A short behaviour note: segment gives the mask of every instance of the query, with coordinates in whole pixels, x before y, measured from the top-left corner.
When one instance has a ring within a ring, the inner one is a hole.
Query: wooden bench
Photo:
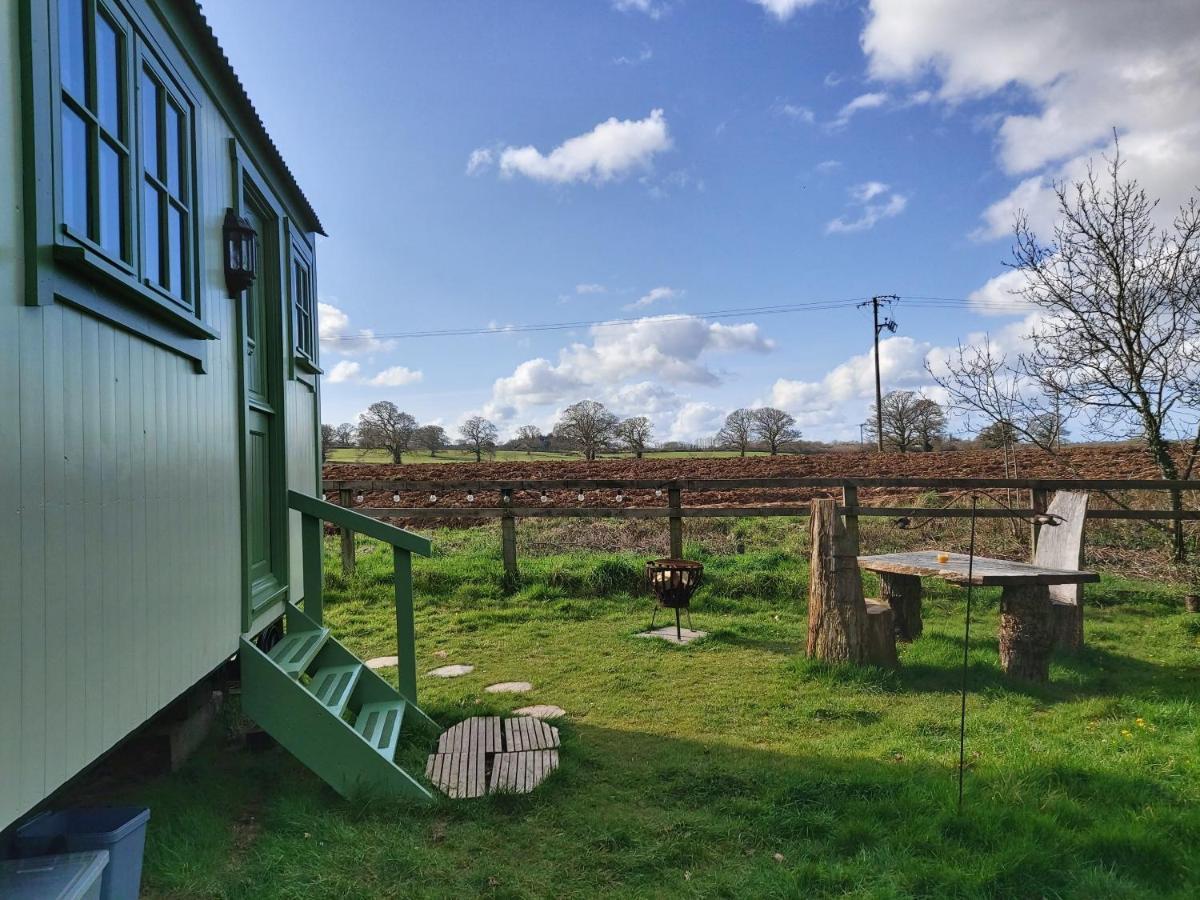
[[[1070,570],[1082,570],[1084,553],[1084,527],[1089,498],[1086,492],[1057,491],[1045,512],[1056,521],[1055,525],[1043,525],[1039,530],[1033,562],[1042,567]],[[1069,651],[1079,650],[1084,644],[1083,613],[1083,583],[1051,585],[1049,589],[1052,608],[1052,625],[1056,647]]]

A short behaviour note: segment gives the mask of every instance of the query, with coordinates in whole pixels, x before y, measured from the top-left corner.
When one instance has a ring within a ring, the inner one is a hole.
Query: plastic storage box
[[[97,900],[101,895],[102,878],[109,860],[109,853],[103,850],[0,861],[0,896],[6,900]]]
[[[149,809],[138,807],[114,807],[108,808],[74,809],[41,813],[19,828],[15,835],[16,852],[21,857],[42,856],[53,853],[106,850],[110,858],[103,875],[99,900],[135,900],[139,896],[146,827],[150,816]]]

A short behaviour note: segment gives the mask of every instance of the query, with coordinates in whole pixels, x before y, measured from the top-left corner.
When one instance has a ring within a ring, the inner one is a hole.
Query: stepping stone
[[[527,716],[543,720],[555,719],[565,715],[565,711],[563,708],[553,705],[540,704],[521,708],[514,711],[516,715]]]
[[[462,676],[473,672],[475,668],[474,665],[458,664],[439,667],[429,671],[426,674],[431,676],[443,678],[450,678]]]
[[[686,628],[680,628],[678,636],[675,625],[669,625],[650,631],[639,633],[635,636],[645,638],[657,638],[678,645],[686,645],[707,636],[707,632],[693,630]]]
[[[373,670],[390,667],[394,667],[398,665],[398,657],[393,655],[380,657],[367,660],[365,664],[369,669]]]
[[[496,792],[529,793],[559,766],[559,730],[534,717],[504,718],[479,716],[465,720],[446,730],[439,738],[437,751],[428,757],[426,775],[442,792],[455,799],[477,797]]]
[[[523,693],[532,690],[533,686],[530,682],[505,682],[490,685],[484,688],[487,693]]]

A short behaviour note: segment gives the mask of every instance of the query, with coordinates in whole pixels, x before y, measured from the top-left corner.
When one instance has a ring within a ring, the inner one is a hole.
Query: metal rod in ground
[[[682,643],[681,629],[680,622],[680,608],[676,606],[675,612],[676,616],[677,634],[677,642]]]
[[[964,632],[960,717],[960,753],[958,779],[958,812],[961,813],[963,800],[965,760],[965,731],[969,652],[969,638],[973,591],[973,566],[975,551],[976,529],[976,519],[975,514],[978,496],[972,495],[972,514],[970,522],[970,531],[966,609]]]

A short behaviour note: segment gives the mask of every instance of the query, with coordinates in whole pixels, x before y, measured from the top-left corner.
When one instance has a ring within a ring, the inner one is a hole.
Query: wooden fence
[[[751,490],[816,490],[841,493],[840,510],[857,542],[858,517],[959,518],[972,516],[972,510],[962,507],[887,507],[859,505],[859,489],[894,489],[947,492],[1024,491],[1029,499],[1029,507],[979,507],[978,518],[1019,518],[1030,521],[1031,546],[1035,543],[1052,491],[1065,490],[1099,492],[1113,503],[1113,507],[1089,506],[1086,518],[1149,521],[1200,521],[1200,509],[1133,509],[1113,493],[1200,491],[1200,480],[1177,481],[1137,479],[903,478],[899,477],[851,478],[772,477],[731,479],[614,479],[400,480],[379,479],[325,480],[325,495],[336,494],[339,503],[369,517],[410,520],[500,518],[504,569],[509,577],[517,577],[516,520],[523,518],[668,518],[671,557],[681,557],[683,552],[683,522],[685,518],[807,516],[810,510],[808,503],[746,506],[684,505],[684,495]],[[571,506],[557,505],[513,506],[514,492],[536,492],[546,499],[549,491],[573,491],[581,498],[588,492],[612,491],[616,500],[626,491],[652,490],[663,505]],[[430,494],[431,505],[418,507],[356,507],[371,492]],[[354,564],[353,532],[341,529],[343,570],[352,571]],[[436,506],[436,497],[459,493],[471,500],[468,506]],[[485,499],[498,499],[500,505],[486,505]]]

